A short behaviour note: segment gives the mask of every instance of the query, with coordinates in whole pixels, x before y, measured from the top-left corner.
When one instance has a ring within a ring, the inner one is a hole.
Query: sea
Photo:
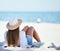
[[[0,21],[7,21],[11,18],[13,17],[18,19],[22,19],[23,22],[37,22],[38,18],[41,22],[52,23],[56,23],[60,24],[60,12],[0,12]]]

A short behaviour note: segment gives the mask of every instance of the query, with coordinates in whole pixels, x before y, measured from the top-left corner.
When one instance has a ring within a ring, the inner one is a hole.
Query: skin
[[[35,29],[31,26],[31,27],[26,26],[21,30],[25,31],[26,35],[31,35],[29,36],[34,37],[39,43],[41,41]]]

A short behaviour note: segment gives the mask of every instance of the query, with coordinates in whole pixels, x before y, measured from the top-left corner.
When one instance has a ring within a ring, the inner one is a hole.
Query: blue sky
[[[60,0],[0,0],[0,11],[60,11]]]

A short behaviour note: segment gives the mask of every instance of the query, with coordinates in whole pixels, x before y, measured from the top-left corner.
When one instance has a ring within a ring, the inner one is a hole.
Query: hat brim
[[[15,30],[16,29],[21,25],[22,21],[21,19],[18,19],[18,23],[14,25],[9,25],[9,24],[8,22],[6,26],[8,30]]]

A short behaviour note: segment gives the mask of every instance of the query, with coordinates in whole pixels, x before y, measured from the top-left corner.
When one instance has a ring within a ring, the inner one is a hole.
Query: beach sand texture
[[[55,49],[51,48],[50,49],[46,47],[48,46],[52,43],[55,43],[56,46],[60,46],[60,24],[46,23],[33,23],[25,22],[27,23],[22,23],[20,27],[20,29],[21,31],[23,27],[27,25],[29,26],[33,26],[37,32],[40,37],[41,41],[45,43],[42,47],[33,49],[34,48],[25,49],[25,50],[20,48],[17,48],[18,49],[21,50],[26,51],[24,50],[29,51],[27,50],[32,51],[41,51],[39,50],[44,51],[57,51]],[[7,31],[6,27],[6,23],[8,22],[0,21],[0,42],[4,41],[4,32]],[[0,47],[1,51],[4,50],[8,51],[6,50],[8,49],[2,49],[4,48]],[[17,49],[12,47],[11,50],[13,49]],[[35,41],[35,39],[32,40]]]

